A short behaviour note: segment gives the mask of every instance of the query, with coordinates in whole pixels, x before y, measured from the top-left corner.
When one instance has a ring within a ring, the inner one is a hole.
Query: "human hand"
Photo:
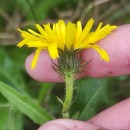
[[[110,58],[110,62],[106,63],[106,62],[100,60],[99,54],[91,49],[84,50],[81,55],[83,61],[88,61],[92,60],[89,64],[90,67],[80,74],[79,75],[80,78],[86,76],[97,77],[116,76],[128,74],[130,73],[130,55],[129,51],[130,45],[130,25],[123,25],[125,26],[121,26],[109,35],[97,43],[108,52]],[[39,128],[39,130],[75,130],[85,130],[89,129],[90,130],[94,130],[99,129],[99,127],[95,128],[94,128],[93,124],[112,130],[130,130],[130,99],[128,99],[116,105],[111,108],[110,108],[99,114],[85,123],[85,122],[66,119],[58,120],[51,121]],[[28,57],[26,61],[26,67],[27,71],[30,75],[32,77],[37,80],[41,81],[52,82],[61,82],[62,80],[56,72],[54,72],[51,66],[52,65],[50,56],[48,55],[47,51],[43,51],[40,55],[37,64],[36,68],[32,70],[30,69],[30,65],[33,58],[34,53]]]

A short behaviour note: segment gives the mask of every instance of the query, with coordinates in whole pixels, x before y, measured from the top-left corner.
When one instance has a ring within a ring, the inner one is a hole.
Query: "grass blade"
[[[13,105],[17,107],[21,112],[25,114],[32,119],[35,123],[42,124],[45,122],[49,121],[50,120],[54,118],[48,113],[48,112],[35,102],[29,97],[20,93],[16,90],[10,86],[0,81],[0,91],[3,96]]]

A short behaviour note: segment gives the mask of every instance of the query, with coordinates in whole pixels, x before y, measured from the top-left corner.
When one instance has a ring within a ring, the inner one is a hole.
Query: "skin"
[[[119,28],[115,30],[109,35],[97,43],[101,47],[108,52],[110,58],[110,62],[105,62],[101,60],[99,55],[96,51],[92,49],[88,49],[81,52],[81,55],[82,61],[87,62],[91,60],[91,62],[87,65],[85,70],[81,73],[80,73],[78,78],[87,77],[85,76],[93,77],[97,77],[99,78],[117,76],[130,74],[130,25],[124,25],[119,27]],[[85,122],[76,120],[66,119],[60,119],[52,121],[49,122],[41,126],[38,130],[130,130],[130,98],[129,98],[125,100],[100,113],[91,119]],[[31,55],[27,57],[25,65],[26,69],[30,76],[36,80],[44,82],[61,82],[64,80],[57,73],[52,70],[52,63],[49,55],[47,51],[42,51],[39,57],[36,68],[32,70],[30,69],[30,65],[33,58],[34,54],[31,54]]]

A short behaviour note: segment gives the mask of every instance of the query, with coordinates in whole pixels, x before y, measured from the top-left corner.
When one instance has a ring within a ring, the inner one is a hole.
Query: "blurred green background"
[[[51,23],[55,22],[59,19],[63,19],[66,21],[71,21],[75,22],[80,19],[84,25],[92,16],[95,20],[95,25],[96,27],[101,20],[104,24],[108,23],[112,24],[119,25],[130,23],[130,0],[0,0],[0,130],[35,130],[43,123],[54,118],[61,118],[61,111],[62,105],[57,99],[57,97],[64,99],[64,83],[41,83],[34,80],[27,74],[25,69],[24,64],[26,58],[33,50],[28,49],[25,47],[21,49],[17,48],[16,45],[21,39],[16,29],[19,28],[25,29],[29,27],[33,29],[36,22],[40,24],[49,22]],[[104,109],[130,96],[130,76],[122,76],[118,77],[101,79],[86,78],[79,81],[76,81],[75,85],[74,100],[72,106],[70,110],[72,118],[77,119],[86,120],[90,118]],[[45,109],[48,111],[46,113]]]

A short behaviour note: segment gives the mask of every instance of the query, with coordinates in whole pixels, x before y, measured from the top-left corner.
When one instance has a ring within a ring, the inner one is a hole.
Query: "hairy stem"
[[[62,114],[63,118],[69,118],[70,117],[69,112],[70,107],[72,102],[73,95],[73,91],[74,79],[74,74],[72,72],[68,72],[64,77],[65,79],[66,87],[65,100],[63,104]]]

